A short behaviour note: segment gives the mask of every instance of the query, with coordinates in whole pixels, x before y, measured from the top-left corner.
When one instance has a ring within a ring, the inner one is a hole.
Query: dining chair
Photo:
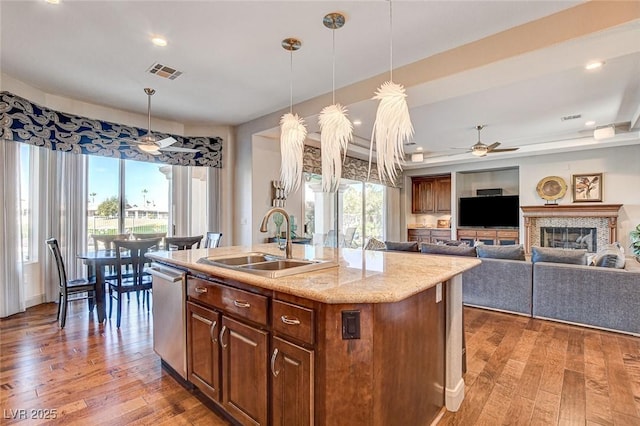
[[[148,262],[144,254],[152,248],[159,245],[161,238],[149,238],[151,239],[129,240],[127,241],[121,240],[114,241],[116,258],[116,278],[113,280],[107,280],[109,291],[110,307],[109,305],[109,318],[111,318],[114,300],[115,299],[117,303],[117,328],[119,328],[121,323],[122,305],[122,295],[132,292],[143,291],[143,303],[146,295],[147,311],[149,308],[149,292],[152,287],[152,276],[145,271],[145,267]],[[131,265],[131,272],[123,273],[123,265]]]
[[[207,232],[205,241],[204,248],[214,248],[219,247],[220,242],[222,237],[222,233],[212,232]]]
[[[350,248],[353,246],[353,242],[356,232],[357,228],[355,227],[347,227],[345,231],[344,239],[343,244],[344,247]]]
[[[92,312],[96,301],[96,282],[83,279],[68,280],[65,267],[57,239],[53,238],[48,238],[46,242],[54,258],[57,267],[59,283],[59,292],[57,318],[61,328],[65,328],[67,311],[67,304],[72,301],[81,300],[86,298],[82,298],[70,300],[68,296],[76,294],[87,293],[89,312]]]
[[[113,242],[116,240],[127,240],[131,237],[129,233],[125,233],[123,234],[91,234],[90,237],[94,243],[94,250],[97,251],[100,249],[99,245],[102,245],[104,250],[110,250],[114,249]]]
[[[166,236],[166,232],[161,232],[163,233],[134,233],[132,234],[134,239],[136,240],[145,239],[151,239],[160,238],[160,243],[158,244],[158,248],[160,248],[164,247],[164,240]]]
[[[195,248],[199,248],[203,237],[201,236],[181,237],[165,237],[165,245],[168,251],[173,248],[177,250],[183,250]]]

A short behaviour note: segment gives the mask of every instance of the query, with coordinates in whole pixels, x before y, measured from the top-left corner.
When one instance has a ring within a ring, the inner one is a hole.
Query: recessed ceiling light
[[[158,46],[163,47],[167,45],[167,43],[166,39],[160,36],[154,36],[151,40],[154,45]]]
[[[593,62],[589,62],[585,67],[586,70],[593,70],[601,68],[604,64],[604,62],[602,61],[591,61]]]
[[[358,126],[360,126],[362,123],[362,121],[358,119],[354,119],[356,120],[353,120],[353,125]]]
[[[60,0],[45,0],[47,3],[56,5],[60,3]]]
[[[585,126],[589,126],[587,127],[593,126],[597,123],[596,122],[592,120],[585,122]]]

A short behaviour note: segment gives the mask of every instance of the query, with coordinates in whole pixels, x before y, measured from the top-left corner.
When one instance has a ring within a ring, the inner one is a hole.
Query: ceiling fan
[[[174,144],[178,141],[172,137],[162,138],[164,139],[158,139],[151,131],[150,120],[151,122],[151,97],[155,92],[155,90],[151,88],[145,88],[144,90],[148,97],[148,132],[141,139],[128,141],[137,146],[138,149],[146,153],[154,155],[159,155],[163,152],[198,152],[198,149],[170,146]]]
[[[485,156],[490,153],[503,152],[508,152],[517,150],[520,148],[509,148],[497,149],[497,147],[501,145],[500,142],[495,142],[489,145],[482,143],[480,139],[480,133],[484,126],[485,125],[477,125],[476,128],[478,132],[478,141],[471,147],[470,152],[475,156],[481,157]]]

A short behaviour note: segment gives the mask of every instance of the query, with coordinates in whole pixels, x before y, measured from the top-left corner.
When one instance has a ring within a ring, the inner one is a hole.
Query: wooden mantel
[[[525,248],[528,254],[530,252],[531,238],[531,234],[534,223],[533,218],[562,217],[601,217],[608,218],[609,230],[609,241],[612,243],[617,240],[617,223],[618,213],[623,204],[553,204],[551,205],[521,206],[523,214],[525,227]]]

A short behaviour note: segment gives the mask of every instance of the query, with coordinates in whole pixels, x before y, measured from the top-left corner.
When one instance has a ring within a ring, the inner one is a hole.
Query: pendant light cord
[[[290,50],[290,112],[292,115],[293,95],[293,50]]]
[[[392,0],[389,0],[389,9],[390,31],[390,81],[393,82],[393,17],[392,4]]]
[[[335,104],[335,51],[335,29],[336,28],[332,29],[332,54],[333,58],[332,59],[333,63],[332,68],[332,104]]]

